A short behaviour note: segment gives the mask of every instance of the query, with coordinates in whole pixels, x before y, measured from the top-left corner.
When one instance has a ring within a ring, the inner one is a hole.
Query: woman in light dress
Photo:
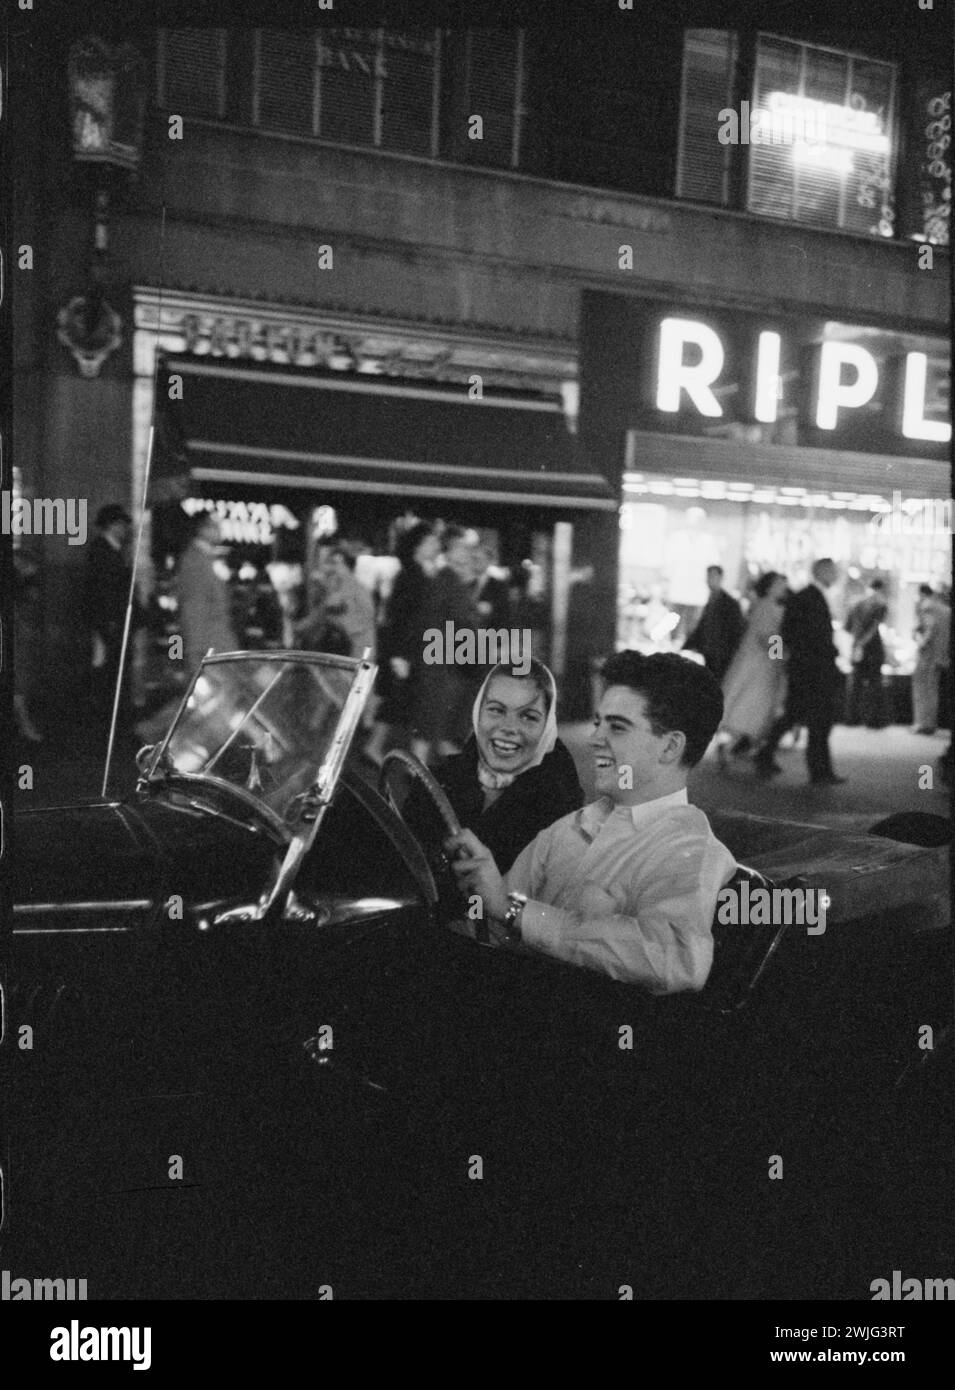
[[[764,739],[782,707],[785,695],[785,663],[782,650],[781,633],[787,587],[786,577],[773,571],[760,576],[753,586],[754,598],[748,613],[746,630],[723,681],[724,711],[717,753],[721,766],[726,766],[727,750],[735,757],[753,751]]]

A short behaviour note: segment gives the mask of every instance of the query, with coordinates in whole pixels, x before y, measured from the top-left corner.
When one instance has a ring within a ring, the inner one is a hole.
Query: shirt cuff
[[[559,943],[563,931],[574,919],[572,914],[543,902],[528,899],[523,908],[521,918],[521,937],[523,944],[545,951],[553,952]]]

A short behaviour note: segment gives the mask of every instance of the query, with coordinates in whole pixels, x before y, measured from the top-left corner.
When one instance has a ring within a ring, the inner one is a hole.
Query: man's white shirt
[[[522,918],[522,937],[527,946],[567,962],[604,973],[617,980],[639,983],[656,995],[703,988],[713,960],[712,924],[718,893],[736,869],[735,857],[713,834],[704,812],[689,805],[685,789],[633,806],[617,806],[605,797],[553,823],[525,848],[506,877],[507,889],[527,895]],[[595,915],[587,906],[587,886],[616,891],[622,899],[619,912]]]

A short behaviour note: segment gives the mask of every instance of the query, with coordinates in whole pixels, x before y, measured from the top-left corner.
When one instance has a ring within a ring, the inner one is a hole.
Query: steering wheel
[[[448,836],[457,836],[462,828],[453,807],[432,773],[418,758],[402,749],[393,749],[385,755],[379,772],[378,789],[397,813],[401,814],[394,802],[389,784],[390,771],[397,765],[405,767],[427,792]],[[442,845],[422,844],[436,882],[441,906],[459,908],[461,900],[461,893]],[[421,838],[414,831],[416,840]]]

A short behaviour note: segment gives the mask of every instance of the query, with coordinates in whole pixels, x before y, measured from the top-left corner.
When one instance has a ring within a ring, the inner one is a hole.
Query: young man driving
[[[645,656],[626,650],[607,659],[602,674],[605,687],[589,742],[594,756],[597,800],[553,823],[524,849],[504,879],[487,849],[468,829],[445,844],[464,893],[478,896],[494,943],[521,946],[646,988],[657,995],[702,988],[710,972],[713,955],[712,925],[719,890],[736,870],[733,854],[713,835],[704,812],[687,804],[687,773],[701,758],[721,722],[723,702],[719,684],[706,668],[676,653]]]

